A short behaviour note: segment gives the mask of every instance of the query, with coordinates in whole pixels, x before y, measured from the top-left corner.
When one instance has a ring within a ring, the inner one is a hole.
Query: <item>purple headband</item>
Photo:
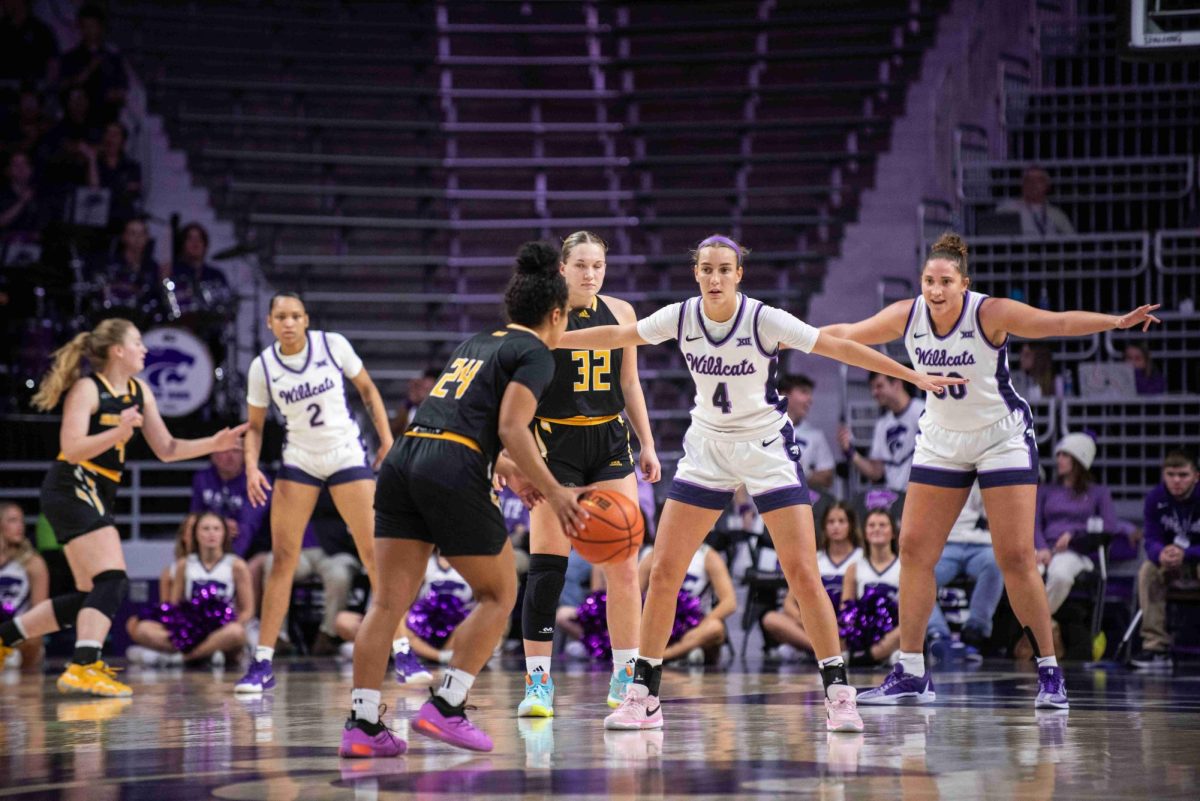
[[[741,264],[743,248],[738,243],[730,238],[720,235],[713,235],[701,241],[697,247],[697,253],[704,247],[719,245],[727,247],[731,249],[737,254],[738,264]]]

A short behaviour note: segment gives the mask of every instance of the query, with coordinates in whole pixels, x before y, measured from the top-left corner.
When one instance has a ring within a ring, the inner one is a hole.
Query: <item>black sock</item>
[[[649,689],[649,694],[658,698],[660,689],[662,666],[651,666],[649,662],[639,658],[635,664],[633,683],[645,686]]]
[[[431,689],[431,701],[441,714],[448,717],[450,716],[465,717],[465,700],[462,705],[456,706],[452,706],[443,698],[436,694]]]
[[[101,649],[97,647],[83,646],[76,646],[71,662],[80,665],[90,665],[100,660],[100,655]]]
[[[820,671],[824,687],[826,690],[832,685],[848,685],[848,679],[846,667],[843,663],[842,665],[833,665],[821,668]]]
[[[356,727],[360,729],[369,735],[374,736],[386,728],[382,720],[372,723],[364,720],[358,719],[352,710],[345,724],[345,729],[350,730]]]
[[[0,644],[11,647],[19,644],[25,639],[18,628],[14,619],[0,623]]]

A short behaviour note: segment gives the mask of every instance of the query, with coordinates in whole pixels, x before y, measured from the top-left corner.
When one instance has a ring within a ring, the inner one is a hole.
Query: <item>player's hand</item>
[[[642,476],[644,480],[650,483],[657,483],[661,478],[661,466],[655,450],[653,446],[648,447],[643,446],[639,458],[639,466],[642,472]]]
[[[137,406],[133,406],[122,410],[117,428],[121,442],[125,442],[132,438],[135,429],[142,427],[144,420],[143,416]]]
[[[247,465],[246,472],[247,496],[253,506],[257,507],[265,505],[267,501],[267,493],[271,491],[271,485],[264,474],[255,466]]]
[[[1151,313],[1161,308],[1161,304],[1146,304],[1138,307],[1131,312],[1117,318],[1115,325],[1116,329],[1127,329],[1142,324],[1142,331],[1147,331],[1151,323],[1161,323],[1161,320]]]
[[[587,488],[568,488],[560,485],[557,489],[551,491],[545,498],[553,510],[567,536],[576,536],[580,532],[589,516],[585,510],[579,505],[578,498]]]
[[[951,386],[960,385],[968,383],[968,379],[963,378],[922,374],[914,372],[916,379],[912,381],[919,389],[939,395],[943,394],[946,387]]]
[[[213,435],[213,445],[212,452],[219,452],[234,449],[242,449],[242,438],[250,423],[246,422],[239,425],[233,428],[225,428]]]
[[[372,465],[373,470],[378,471],[387,455],[390,451],[394,443],[393,439],[389,434],[385,439],[381,439],[381,442]]]

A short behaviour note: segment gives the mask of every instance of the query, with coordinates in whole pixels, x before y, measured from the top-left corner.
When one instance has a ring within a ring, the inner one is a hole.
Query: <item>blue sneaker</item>
[[[1038,667],[1039,691],[1035,703],[1035,709],[1069,709],[1069,704],[1065,690],[1065,679],[1061,667]]]
[[[525,697],[519,705],[517,711],[518,717],[533,717],[548,718],[554,715],[553,706],[555,689],[554,682],[550,675],[543,672],[536,679],[526,673],[526,688]]]
[[[901,663],[897,663],[885,679],[879,688],[866,691],[859,694],[856,701],[861,705],[879,705],[922,704],[934,701],[936,696],[928,668],[924,676],[920,677],[905,673]]]
[[[246,673],[237,683],[234,688],[235,694],[251,694],[260,693],[275,686],[275,679],[273,673],[271,660],[253,660]]]
[[[433,675],[428,671],[415,654],[409,651],[398,651],[394,657],[394,668],[397,681],[402,684],[430,684],[433,680]]]
[[[610,680],[607,703],[610,708],[615,709],[619,706],[624,699],[628,687],[632,684],[634,671],[632,665],[627,665],[619,670],[614,672]]]

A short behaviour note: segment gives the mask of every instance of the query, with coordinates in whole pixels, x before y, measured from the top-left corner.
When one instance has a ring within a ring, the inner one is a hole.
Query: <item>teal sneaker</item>
[[[519,705],[517,711],[518,717],[533,717],[548,718],[554,715],[553,707],[555,688],[553,678],[548,673],[541,673],[538,680],[526,673],[526,690],[525,697]]]
[[[610,680],[607,702],[609,708],[616,709],[624,699],[628,688],[633,680],[634,671],[632,665],[627,665],[623,668],[614,672]]]

